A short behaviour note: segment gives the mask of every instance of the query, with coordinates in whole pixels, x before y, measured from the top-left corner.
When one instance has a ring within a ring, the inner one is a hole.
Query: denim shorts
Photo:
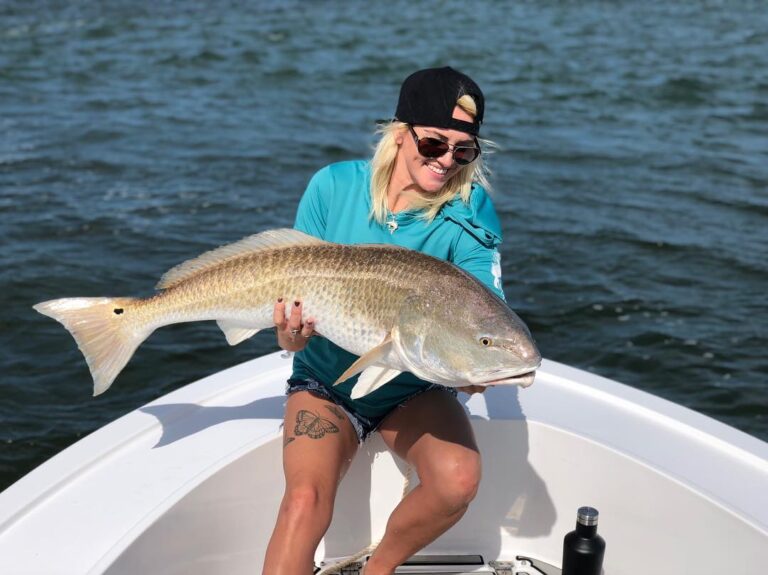
[[[311,378],[297,379],[292,379],[287,380],[286,396],[301,391],[308,391],[317,396],[332,402],[338,406],[345,412],[357,435],[360,445],[364,442],[370,434],[376,431],[386,417],[395,409],[403,406],[410,400],[426,391],[441,390],[450,393],[456,398],[458,390],[440,384],[432,383],[425,387],[404,398],[402,402],[383,415],[374,417],[369,417],[358,413],[344,405],[333,395],[329,389],[319,382]]]

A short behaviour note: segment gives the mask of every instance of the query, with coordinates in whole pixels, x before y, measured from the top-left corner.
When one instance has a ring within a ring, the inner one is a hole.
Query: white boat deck
[[[679,406],[612,381],[546,360],[533,386],[527,389],[497,387],[465,400],[484,456],[484,477],[480,493],[463,520],[423,552],[428,553],[476,553],[488,560],[513,559],[518,553],[559,566],[562,536],[573,528],[577,507],[589,504],[601,510],[600,531],[607,541],[605,574],[648,573],[649,552],[658,573],[760,573],[768,561],[768,444]],[[19,574],[258,573],[282,492],[281,431],[284,385],[290,362],[273,353],[195,382],[109,424],[51,459],[0,495],[0,573]],[[349,555],[378,538],[402,491],[402,464],[387,453],[377,436],[363,447],[340,489],[334,522],[318,552],[318,559]]]

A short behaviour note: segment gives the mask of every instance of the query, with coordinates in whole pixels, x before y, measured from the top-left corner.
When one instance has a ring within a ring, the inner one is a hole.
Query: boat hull
[[[563,535],[573,529],[577,507],[588,504],[601,510],[600,532],[607,541],[606,575],[646,573],[652,564],[658,572],[749,573],[768,562],[768,444],[679,406],[612,381],[545,360],[531,389],[491,388],[483,395],[463,396],[483,454],[484,477],[477,497],[463,520],[422,553],[481,554],[485,560],[510,560],[521,554],[559,566]],[[0,494],[0,552],[4,573],[132,574],[138,572],[169,574],[252,573],[260,567],[282,494],[281,431],[284,384],[291,363],[274,353],[186,386],[114,422],[73,445]],[[401,498],[405,465],[388,453],[378,435],[365,443],[340,487],[333,523],[318,550],[317,558],[348,556],[381,536],[390,512]],[[727,549],[727,553],[705,553],[709,549]]]

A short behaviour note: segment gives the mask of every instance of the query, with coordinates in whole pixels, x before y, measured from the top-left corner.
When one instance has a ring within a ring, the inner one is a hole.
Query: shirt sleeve
[[[500,258],[500,253],[496,244],[489,247],[482,244],[469,233],[463,231],[455,247],[452,262],[475,277],[503,300],[505,300],[502,281]]]
[[[293,228],[324,240],[326,229],[329,197],[332,192],[328,166],[317,172],[311,179],[300,201]]]

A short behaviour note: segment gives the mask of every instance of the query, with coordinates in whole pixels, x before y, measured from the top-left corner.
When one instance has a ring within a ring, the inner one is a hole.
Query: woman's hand
[[[279,298],[274,306],[273,319],[276,329],[277,340],[279,347],[287,351],[295,352],[304,349],[310,337],[315,336],[314,327],[314,318],[307,318],[306,322],[302,325],[302,305],[300,301],[294,301],[286,315],[286,304],[283,298]]]
[[[473,385],[466,386],[457,388],[458,391],[462,391],[466,393],[471,395],[477,393],[483,394],[488,388],[493,386]]]

